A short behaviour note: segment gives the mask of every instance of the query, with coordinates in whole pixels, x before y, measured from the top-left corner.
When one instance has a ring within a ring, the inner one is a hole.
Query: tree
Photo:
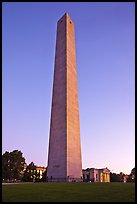
[[[11,174],[10,167],[10,153],[6,151],[2,156],[2,178],[7,180],[8,179],[12,178],[11,177],[10,172]]]
[[[124,180],[125,174],[122,172],[121,171],[119,175],[118,173],[118,181],[120,182],[124,182]]]
[[[45,182],[49,181],[47,179],[47,169],[43,172],[42,176],[41,181]]]
[[[111,173],[110,171],[110,182],[118,182],[119,180],[118,175],[115,173]]]
[[[9,180],[16,179],[20,179],[21,177],[21,172],[23,171],[25,162],[25,158],[22,156],[22,152],[18,150],[13,150],[15,151],[9,152],[6,151],[2,156],[2,178],[7,180],[8,178]]]
[[[37,179],[37,175],[36,166],[32,161],[27,167],[24,173],[24,175],[22,179],[24,181],[33,181],[34,175]]]
[[[128,177],[127,180],[127,182],[135,182],[135,166],[131,171],[131,172]]]
[[[135,181],[135,166],[131,171],[131,176],[134,183]]]

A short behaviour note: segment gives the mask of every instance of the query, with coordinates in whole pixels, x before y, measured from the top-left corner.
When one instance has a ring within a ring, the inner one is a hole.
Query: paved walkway
[[[2,185],[17,184],[25,184],[34,183],[32,182],[14,182],[12,183],[2,183]]]

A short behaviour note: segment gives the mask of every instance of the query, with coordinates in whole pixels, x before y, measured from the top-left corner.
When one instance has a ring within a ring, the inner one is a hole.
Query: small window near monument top
[[[71,20],[70,23],[71,25]]]

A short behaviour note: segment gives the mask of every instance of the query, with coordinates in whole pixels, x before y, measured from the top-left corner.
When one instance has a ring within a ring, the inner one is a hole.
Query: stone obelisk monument
[[[81,154],[80,131],[79,113],[78,98],[78,87],[77,83],[76,60],[75,40],[74,35],[74,24],[69,16],[66,12],[65,15],[58,21],[57,25],[56,48],[55,56],[54,75],[53,89],[52,102],[51,116],[50,129],[49,148],[48,157],[48,166],[47,171],[48,181],[81,181],[82,177],[82,165]]]

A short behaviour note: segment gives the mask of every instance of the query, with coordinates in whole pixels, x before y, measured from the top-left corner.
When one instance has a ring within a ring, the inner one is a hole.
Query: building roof
[[[46,170],[46,167],[42,166],[44,167],[40,166],[36,166],[36,169],[39,170]]]
[[[110,171],[107,167],[105,168],[98,169],[96,168],[92,168],[82,169],[82,171],[88,171],[93,170],[106,171],[110,172]]]

